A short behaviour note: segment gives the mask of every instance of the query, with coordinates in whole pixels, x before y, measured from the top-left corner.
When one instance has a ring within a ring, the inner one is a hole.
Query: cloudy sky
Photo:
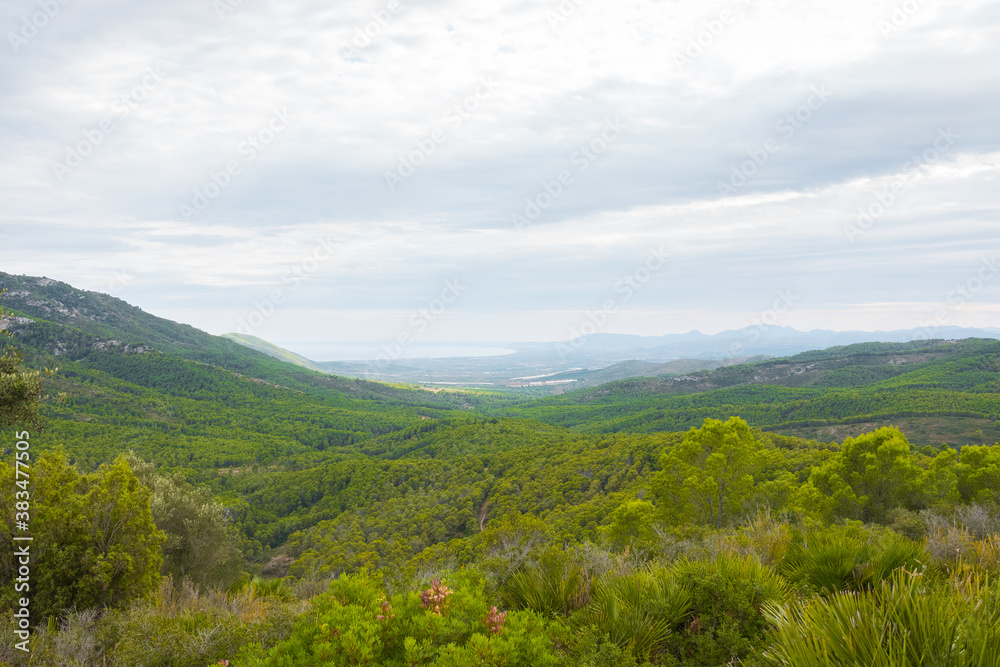
[[[219,333],[241,329],[296,350],[324,341],[385,341],[407,332],[415,342],[565,340],[585,321],[600,321],[600,331],[649,334],[733,329],[762,317],[801,329],[901,329],[937,323],[987,327],[1000,324],[1000,215],[1000,3],[977,0],[729,0],[724,2],[557,0],[347,0],[343,1],[177,0],[162,4],[99,0],[6,0],[0,11],[0,271],[50,277],[114,295],[151,312]]]

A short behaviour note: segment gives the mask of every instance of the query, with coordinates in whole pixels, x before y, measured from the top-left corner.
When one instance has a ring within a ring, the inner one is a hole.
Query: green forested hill
[[[474,400],[487,403],[491,398],[484,394],[445,392],[436,393],[328,375],[278,360],[222,336],[213,336],[192,327],[154,316],[108,295],[76,289],[64,283],[45,278],[12,275],[0,272],[0,290],[7,289],[0,302],[14,319],[9,327],[36,367],[57,360],[60,367],[74,361],[110,373],[116,377],[172,391],[190,391],[206,382],[207,374],[219,370],[320,396],[327,400],[350,397],[377,403],[443,409],[472,409]],[[145,359],[157,353],[163,357],[154,368]],[[209,367],[196,371],[198,365]]]
[[[787,651],[804,634],[844,636],[837,627],[810,627],[796,616],[777,618],[768,603],[814,605],[817,614],[857,593],[882,597],[929,582],[947,610],[938,619],[971,619],[987,588],[966,596],[974,578],[1000,573],[1000,447],[988,446],[1000,436],[1000,341],[974,340],[854,345],[674,377],[633,378],[538,401],[487,392],[421,390],[324,375],[52,280],[1,275],[11,345],[33,366],[59,369],[45,381],[44,429],[8,438],[0,468],[0,579],[3,605],[13,606],[16,469],[13,452],[30,452],[37,603],[54,621],[38,620],[43,664],[67,664],[66,650],[78,664],[245,665],[354,664],[397,665],[644,665],[803,664],[763,660],[780,630],[787,633]],[[968,647],[990,641],[959,630]],[[18,657],[0,647],[0,664]],[[122,529],[104,532],[112,516]]]
[[[706,418],[724,418],[733,414],[741,415],[757,428],[833,440],[887,423],[910,424],[910,439],[921,444],[980,444],[1000,438],[1000,393],[1000,341],[969,339],[960,341],[922,341],[910,343],[865,343],[670,378],[635,378],[508,408],[504,414],[535,419],[592,433],[678,431],[699,425]]]
[[[233,333],[223,334],[223,338],[229,339],[283,361],[319,372],[327,372],[321,365],[294,353],[252,335]]]
[[[105,339],[116,339],[125,344],[141,344],[154,347],[164,353],[224,353],[236,349],[235,345],[190,326],[177,323],[151,315],[110,295],[77,289],[65,283],[46,278],[14,275],[0,272],[0,289],[7,289],[3,299],[6,309],[20,312],[32,317],[75,329]]]
[[[92,469],[126,451],[215,489],[238,514],[246,536],[266,550],[277,548],[294,532],[386,503],[398,508],[416,500],[359,494],[350,503],[323,480],[354,469],[356,480],[388,474],[407,479],[426,468],[437,482],[424,489],[425,502],[449,507],[450,486],[481,489],[466,498],[489,493],[506,475],[475,457],[500,457],[518,480],[526,467],[559,469],[551,457],[561,457],[569,468],[586,469],[584,452],[600,453],[611,442],[634,461],[649,446],[646,434],[678,432],[701,425],[706,418],[724,419],[738,414],[756,428],[830,442],[890,423],[904,426],[914,444],[981,444],[999,437],[1000,403],[996,390],[1000,342],[980,340],[860,344],[667,378],[633,378],[555,397],[515,404],[510,397],[482,392],[432,392],[325,375],[277,360],[226,339],[148,315],[112,297],[81,291],[53,280],[1,275],[15,339],[36,366],[60,366],[47,388],[61,398],[45,401],[46,443],[61,445],[84,469]],[[519,502],[520,511],[592,503],[622,488],[600,484],[585,501],[559,490],[563,481]],[[433,544],[458,533],[433,531],[410,544]],[[409,461],[398,474],[385,472],[401,464],[388,461]],[[452,519],[469,531],[468,509],[462,519]],[[363,521],[385,515],[378,510]]]
[[[314,463],[335,456],[364,457],[358,445],[365,441],[444,417],[465,415],[476,407],[507,402],[511,398],[484,392],[431,391],[333,376],[286,363],[230,340],[148,314],[110,296],[80,290],[50,279],[0,274],[0,288],[9,290],[0,298],[12,338],[0,342],[20,349],[32,366],[60,369],[46,384],[49,395],[41,410],[47,421],[42,447],[60,445],[84,468],[91,469],[127,451],[198,481],[220,468],[243,470],[256,466],[299,466],[300,456]]]

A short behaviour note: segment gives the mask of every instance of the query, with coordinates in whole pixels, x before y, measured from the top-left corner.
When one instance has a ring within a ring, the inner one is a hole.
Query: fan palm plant
[[[775,627],[772,644],[763,654],[766,664],[787,667],[841,667],[851,665],[878,667],[982,667],[1000,665],[1000,602],[996,593],[977,581],[963,590],[953,586],[932,586],[921,575],[899,569],[891,578],[870,591],[839,593],[827,599],[818,598],[804,604],[766,607],[765,612]]]

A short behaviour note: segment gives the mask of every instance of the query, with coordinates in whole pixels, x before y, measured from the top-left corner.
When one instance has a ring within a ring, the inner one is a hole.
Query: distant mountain
[[[767,357],[756,357],[729,361],[700,359],[682,359],[661,363],[633,360],[621,362],[598,369],[580,369],[554,373],[538,377],[512,378],[506,382],[506,386],[561,386],[569,390],[592,387],[624,379],[640,377],[666,377],[715,369],[731,364],[740,363],[751,363],[763,360]]]
[[[645,360],[663,360],[681,358],[723,359],[756,355],[785,356],[807,351],[866,342],[908,342],[931,339],[1000,338],[1000,328],[987,328],[938,327],[931,329],[906,329],[874,332],[852,331],[813,330],[805,332],[788,327],[762,325],[738,330],[731,330],[709,335],[696,331],[658,336],[642,336],[615,334],[592,334],[562,345],[566,357],[609,355]]]
[[[382,364],[359,362],[322,362],[317,365],[329,372],[383,381],[486,387],[514,387],[535,392],[562,392],[631,377],[681,374],[742,363],[757,359],[782,357],[840,346],[873,342],[904,343],[925,341],[929,338],[951,340],[971,338],[1000,339],[1000,329],[940,327],[931,330],[909,329],[877,332],[817,330],[804,332],[788,327],[762,325],[739,330],[732,330],[710,335],[696,331],[656,336],[599,333],[582,337],[573,341],[502,343],[495,344],[515,350],[513,355],[440,359],[404,359]],[[677,366],[659,366],[673,363]]]
[[[430,358],[397,360],[389,363],[351,362],[323,362],[315,365],[327,372],[387,382],[402,382],[425,385],[450,385],[477,388],[504,388],[535,393],[550,393],[589,387],[630,377],[671,375],[712,369],[725,365],[763,360],[764,356],[735,358],[727,360],[701,359],[680,359],[661,363],[638,360],[619,361],[610,363],[605,358],[585,358],[586,365],[574,367],[555,354],[553,345],[549,344],[547,350],[499,356],[434,359]]]
[[[0,274],[4,306],[12,311],[4,322],[31,364],[60,368],[46,383],[45,429],[31,440],[34,452],[58,446],[83,470],[92,470],[129,450],[167,472],[207,486],[224,500],[253,557],[263,566],[274,556],[304,557],[298,565],[312,567],[313,544],[343,560],[332,566],[343,569],[421,553],[429,547],[479,535],[485,520],[502,517],[499,507],[531,512],[561,535],[562,525],[580,527],[579,517],[610,516],[617,498],[636,498],[657,468],[649,465],[688,428],[737,415],[783,444],[791,475],[806,480],[811,463],[836,450],[782,435],[834,442],[890,424],[902,427],[910,442],[934,456],[941,442],[961,446],[1000,442],[1000,341],[980,339],[858,343],[760,360],[748,354],[767,345],[821,345],[822,335],[843,336],[837,332],[801,332],[778,328],[759,332],[760,341],[740,331],[735,340],[752,342],[714,359],[703,354],[735,338],[692,333],[676,337],[594,337],[563,359],[554,343],[534,344],[531,351],[499,357],[438,360],[405,359],[386,365],[388,372],[424,373],[428,384],[473,384],[475,377],[493,377],[491,389],[509,383],[542,384],[521,389],[543,395],[555,381],[562,395],[530,400],[520,394],[436,387],[426,391],[318,373],[305,365],[313,363],[259,339],[215,336],[144,312],[120,300],[47,279]],[[683,351],[685,345],[696,346],[697,355],[662,358],[663,350]],[[354,364],[353,372],[370,370],[366,364]],[[650,358],[623,358],[639,351]]]
[[[447,401],[428,392],[417,392],[370,381],[335,376],[293,360],[294,353],[276,357],[280,348],[272,347],[270,353],[253,349],[248,342],[210,334],[194,327],[155,316],[110,295],[78,289],[66,283],[43,277],[16,275],[0,272],[0,290],[7,289],[0,300],[8,316],[5,327],[14,332],[14,340],[25,347],[29,359],[36,365],[64,365],[68,362],[79,362],[104,371],[118,372],[125,357],[155,353],[170,357],[169,363],[177,376],[201,373],[206,365],[232,374],[302,391],[323,393],[330,390],[344,396],[419,405],[443,406]],[[133,374],[120,378],[134,381],[141,378]],[[261,341],[261,348],[271,345]]]
[[[1000,344],[987,339],[963,339],[960,343],[937,340],[900,343],[861,343],[806,352],[787,357],[771,358],[706,370],[625,378],[620,382],[610,382],[585,392],[573,394],[584,401],[615,394],[623,389],[631,395],[638,391],[643,394],[692,394],[747,385],[772,385],[786,387],[848,388],[869,385],[921,369],[929,364],[976,352],[1000,350]]]
[[[221,336],[277,359],[319,372],[328,373],[321,365],[293,352],[280,347],[260,338],[251,335],[236,333],[228,333]]]
[[[0,287],[10,290],[0,298],[6,312],[1,326],[13,336],[0,338],[0,347],[17,346],[31,367],[59,369],[43,381],[46,396],[40,408],[45,425],[31,431],[32,455],[58,447],[82,470],[93,470],[128,452],[193,482],[204,483],[233,503],[234,524],[243,529],[264,520],[266,531],[246,530],[247,548],[258,555],[282,542],[303,525],[291,516],[300,503],[315,505],[333,485],[338,463],[367,461],[369,452],[379,451],[378,439],[389,435],[403,439],[427,425],[453,419],[464,422],[480,402],[499,406],[508,397],[480,396],[468,392],[420,390],[323,374],[276,359],[226,337],[219,337],[144,312],[120,300],[45,278],[0,274]],[[233,492],[241,477],[264,481],[280,470],[322,470],[322,489],[301,495],[299,487],[288,487],[288,502],[260,504],[252,487]]]
[[[890,343],[870,342],[829,348],[751,363],[661,377],[632,377],[511,407],[505,414],[571,427],[586,432],[650,432],[683,430],[701,424],[705,418],[723,419],[736,414],[765,430],[832,442],[889,424],[899,426],[913,443],[924,445],[993,443],[1000,440],[1000,340],[971,338]]]
[[[1,297],[4,308],[16,314],[71,328],[90,336],[108,341],[115,340],[122,344],[140,344],[152,347],[164,353],[188,354],[210,352],[231,352],[243,349],[234,343],[189,326],[157,317],[110,295],[77,289],[66,283],[43,277],[19,276],[0,272],[0,288],[9,290]]]

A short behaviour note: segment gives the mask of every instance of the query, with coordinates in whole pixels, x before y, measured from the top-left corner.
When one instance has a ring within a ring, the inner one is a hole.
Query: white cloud
[[[314,251],[317,237],[337,239],[337,257],[319,264],[273,319],[317,341],[330,334],[322,313],[353,313],[356,335],[379,337],[393,314],[420,307],[445,279],[461,277],[471,288],[435,335],[483,340],[562,338],[568,322],[597,305],[652,245],[669,247],[673,260],[616,320],[616,328],[644,333],[729,327],[776,290],[794,286],[804,297],[788,323],[801,328],[871,329],[909,318],[916,304],[933,304],[996,243],[1000,130],[995,122],[1000,14],[986,1],[925,3],[886,34],[879,22],[893,21],[895,2],[585,2],[553,24],[556,1],[410,3],[402,0],[390,24],[348,58],[342,52],[388,3],[243,3],[220,20],[209,2],[71,4],[21,50],[0,55],[0,228],[4,271],[44,274],[104,292],[118,270],[134,277],[117,295],[152,311],[181,313],[193,324],[219,331],[275,288]],[[844,231],[904,169],[904,162],[933,144],[938,129],[951,126],[961,137],[852,244]],[[518,233],[509,220],[563,170],[571,171],[574,182],[527,228]],[[178,209],[233,159],[241,169],[202,212],[185,222]],[[780,138],[780,147],[731,197],[719,197],[718,187],[769,138]],[[440,128],[445,136],[396,192],[388,190],[384,176]],[[108,118],[115,126],[60,183],[52,167]],[[628,129],[582,172],[574,158],[615,117]],[[781,137],[776,124],[801,106],[817,85],[833,93],[790,137]],[[295,121],[248,159],[245,142],[264,131],[276,109],[287,109]],[[0,26],[13,31],[35,4],[19,3],[0,12]],[[146,81],[147,66],[162,74],[122,116],[118,102]],[[990,287],[961,316],[988,320],[995,297]],[[485,76],[497,89],[457,117],[453,107],[474,95]],[[680,68],[676,56],[701,39],[700,53]]]

